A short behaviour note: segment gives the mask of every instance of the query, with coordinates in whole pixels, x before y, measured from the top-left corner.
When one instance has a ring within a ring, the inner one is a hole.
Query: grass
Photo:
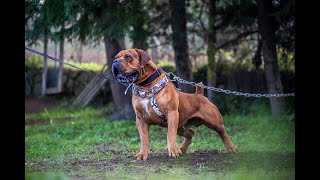
[[[285,115],[278,119],[272,119],[269,113],[257,112],[244,116],[234,114],[224,115],[225,125],[232,141],[240,151],[236,154],[228,154],[224,149],[223,144],[215,132],[203,126],[194,129],[195,135],[189,149],[188,153],[177,159],[171,159],[167,156],[166,129],[156,126],[150,126],[150,141],[151,153],[147,162],[136,162],[132,157],[139,151],[139,135],[135,125],[135,121],[124,121],[110,122],[106,121],[106,115],[111,109],[100,107],[93,107],[81,108],[65,106],[53,109],[46,109],[42,112],[35,114],[25,114],[25,163],[26,179],[68,179],[72,178],[113,179],[210,179],[294,179],[295,169],[294,161],[295,147],[294,123]],[[182,141],[182,137],[178,137],[178,142]]]

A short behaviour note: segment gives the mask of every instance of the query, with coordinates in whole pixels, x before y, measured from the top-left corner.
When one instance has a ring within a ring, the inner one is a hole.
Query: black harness
[[[152,75],[144,81],[138,84],[141,86],[145,86],[151,83],[157,78],[164,72],[161,68],[159,68],[155,71],[154,71]]]

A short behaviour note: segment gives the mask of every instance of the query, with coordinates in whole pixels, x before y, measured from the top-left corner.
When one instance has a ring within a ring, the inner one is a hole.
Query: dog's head
[[[149,55],[144,51],[140,49],[136,49],[121,50],[115,57],[115,59],[112,64],[112,68],[111,68],[113,76],[116,77],[119,82],[124,83],[129,83],[136,82],[141,78],[142,78],[144,71],[143,72],[144,67],[151,59]]]

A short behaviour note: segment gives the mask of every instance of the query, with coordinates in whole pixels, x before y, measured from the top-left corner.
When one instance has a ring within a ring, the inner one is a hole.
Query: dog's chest
[[[140,101],[140,103],[143,108],[142,108],[149,117],[150,115],[149,107],[151,107],[150,103],[150,99],[148,98],[142,98]]]
[[[136,109],[136,113],[141,117],[147,121],[148,123],[153,124],[158,124],[162,122],[163,120],[156,114],[154,110],[151,106],[152,105],[151,100],[150,98],[144,98],[138,97],[134,102]]]

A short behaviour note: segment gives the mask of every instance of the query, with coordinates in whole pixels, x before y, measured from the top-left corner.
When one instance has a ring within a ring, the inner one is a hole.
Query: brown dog
[[[146,160],[149,152],[149,125],[159,125],[168,128],[167,139],[168,151],[170,157],[176,157],[186,152],[191,142],[194,132],[190,127],[193,125],[197,127],[202,124],[214,130],[218,133],[224,144],[227,151],[232,153],[236,152],[236,148],[228,136],[224,126],[222,117],[217,107],[208,100],[203,94],[203,87],[200,85],[197,86],[195,95],[178,91],[173,83],[166,78],[166,74],[159,69],[151,60],[150,56],[145,51],[138,49],[130,49],[119,52],[115,57],[112,67],[112,72],[119,82],[126,83],[133,83],[132,105],[136,114],[136,125],[140,135],[141,145],[140,152],[135,156],[137,160]],[[177,134],[184,137],[183,142],[179,148],[176,140]]]

